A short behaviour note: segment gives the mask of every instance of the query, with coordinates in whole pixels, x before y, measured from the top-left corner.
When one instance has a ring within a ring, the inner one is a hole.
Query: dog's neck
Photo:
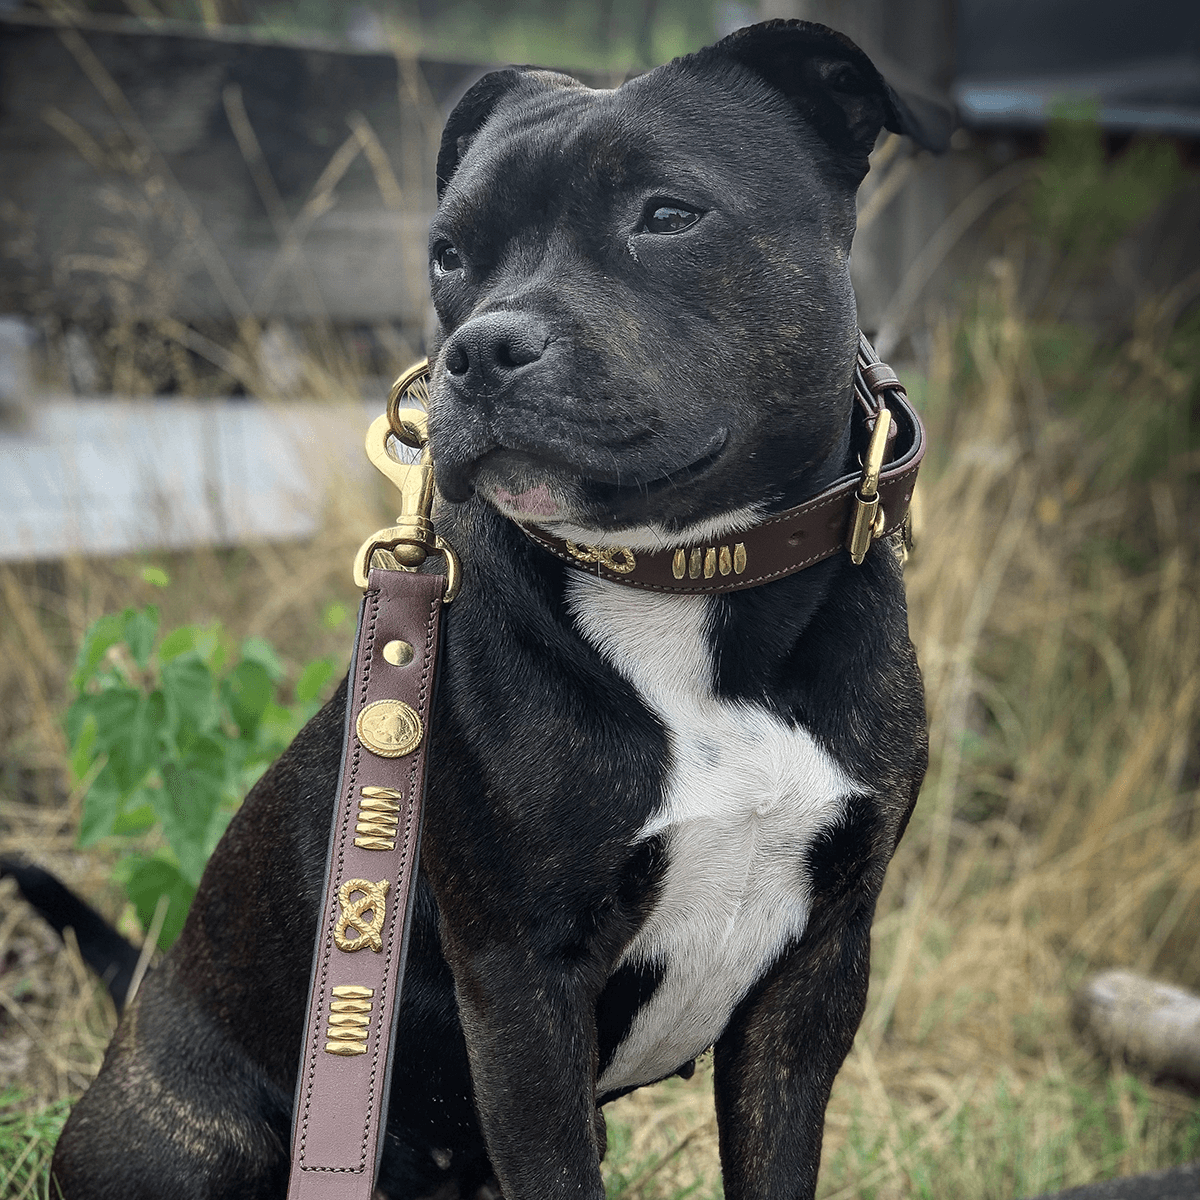
[[[924,451],[923,428],[892,371],[884,364],[861,357],[848,439],[844,430],[838,449],[817,472],[806,473],[803,502],[771,511],[771,499],[723,514],[712,522],[677,531],[650,526],[598,536],[587,530],[550,532],[533,526],[519,526],[528,538],[569,566],[632,588],[683,595],[712,594],[750,589],[781,580],[835,556],[848,557],[857,566],[863,563],[874,541],[905,529],[915,480]],[[851,469],[820,488],[820,480],[850,462]],[[855,424],[863,425],[861,438],[855,433]]]
[[[631,588],[680,595],[707,595],[751,589],[771,584],[838,555],[860,567],[875,541],[908,529],[908,511],[925,446],[923,427],[894,371],[878,359],[866,338],[861,336],[848,415],[834,448],[821,465],[758,504],[746,504],[678,530],[653,524],[604,532],[557,523],[552,530],[513,522],[488,506],[495,516],[568,566]],[[805,498],[798,503],[788,503],[797,495]]]
[[[817,495],[845,474],[857,468],[853,448],[853,386],[847,390],[842,406],[846,415],[839,437],[832,450],[816,468],[805,472],[803,476],[788,481],[778,497],[763,508],[763,516],[770,516],[797,506]]]
[[[756,526],[763,520],[792,508],[817,495],[837,479],[855,468],[853,457],[853,388],[844,397],[845,421],[832,449],[816,467],[782,483],[779,490],[763,496],[760,500],[683,524],[668,525],[650,519],[636,525],[613,530],[593,528],[566,521],[543,525],[512,520],[536,541],[539,535],[548,535],[559,542],[610,549],[626,548],[635,553],[655,553],[681,546],[718,544]]]

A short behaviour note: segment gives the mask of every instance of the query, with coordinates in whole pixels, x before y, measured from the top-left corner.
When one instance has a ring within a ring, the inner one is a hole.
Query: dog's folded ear
[[[509,68],[488,73],[470,87],[452,111],[443,130],[436,166],[437,193],[439,201],[465,154],[472,139],[488,118],[501,98],[521,87],[524,74],[519,68]]]
[[[583,87],[579,82],[570,76],[546,69],[526,66],[515,66],[488,73],[471,86],[453,109],[443,130],[436,167],[437,194],[439,201],[475,136],[503,102],[555,87]]]
[[[909,136],[921,146],[934,151],[946,150],[953,125],[952,113],[923,98],[903,99],[886,81],[865,53],[846,36],[818,23],[776,20],[741,29],[686,60],[707,66],[719,59],[736,62],[758,74],[766,83],[783,93],[821,137],[844,156],[842,160],[849,173],[860,178],[867,170],[867,158],[882,127]]]

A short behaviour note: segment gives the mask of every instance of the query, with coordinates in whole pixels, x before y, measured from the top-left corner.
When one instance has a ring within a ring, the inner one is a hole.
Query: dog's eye
[[[689,227],[697,221],[701,214],[681,205],[653,201],[646,206],[642,222],[642,231],[659,234],[670,234],[677,233]]]
[[[436,268],[439,273],[446,274],[460,270],[464,264],[458,251],[452,244],[444,243],[435,249],[433,257]]]

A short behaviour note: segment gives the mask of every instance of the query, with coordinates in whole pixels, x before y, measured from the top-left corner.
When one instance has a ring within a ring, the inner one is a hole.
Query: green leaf
[[[271,680],[278,683],[285,677],[285,671],[273,647],[265,639],[258,637],[248,637],[243,641],[240,652],[242,660],[258,663],[266,670]]]
[[[72,783],[77,784],[83,780],[96,757],[95,749],[98,727],[96,718],[86,703],[77,701],[68,711],[67,722],[68,737],[70,744],[70,774]],[[79,719],[72,719],[77,715]]]
[[[345,620],[349,611],[346,606],[338,602],[332,602],[326,606],[322,615],[322,622],[328,629],[337,629]]]
[[[83,800],[80,822],[79,843],[81,847],[89,846],[110,833],[121,807],[121,789],[117,784],[108,764],[99,771]]]
[[[252,756],[247,760],[268,763],[281,753],[295,736],[300,727],[300,716],[290,709],[273,702],[267,706],[259,723]]]
[[[96,720],[98,744],[101,749],[107,750],[125,740],[127,730],[143,697],[138,689],[126,686],[113,686],[87,698],[87,707]]]
[[[134,719],[127,732],[126,750],[129,774],[134,786],[140,785],[155,768],[161,758],[167,731],[167,715],[165,702],[162,691],[156,690],[142,696]],[[110,749],[110,759],[113,753]]]
[[[235,813],[236,809],[221,807],[214,815],[209,827],[204,852],[205,864],[211,856],[221,838],[224,834]]]
[[[95,773],[83,804],[79,841],[85,846],[107,836],[138,837],[159,828],[167,845],[151,856],[128,854],[116,868],[144,924],[150,923],[160,896],[169,896],[171,907],[159,945],[166,946],[175,940],[206,862],[248,787],[281,752],[315,708],[336,667],[331,657],[306,663],[295,689],[296,702],[286,707],[277,702],[275,690],[286,674],[275,650],[262,638],[247,638],[235,666],[221,679],[223,664],[229,661],[233,644],[221,624],[184,626],[164,633],[157,650],[158,688],[151,685],[160,615],[153,605],[102,618],[90,628],[75,671],[78,696],[65,715],[73,777],[77,782]],[[119,665],[99,670],[109,648],[123,639],[140,669],[134,681],[126,678]],[[329,609],[327,620],[339,624],[345,613]]]
[[[119,813],[112,824],[111,834],[130,837],[139,836],[149,831],[155,823],[157,816],[154,806],[147,801],[131,807],[131,802],[127,800],[125,810]],[[143,800],[149,793],[151,789],[144,789],[135,794],[139,800]]]
[[[295,687],[295,698],[302,703],[306,703],[315,699],[335,671],[335,661],[331,658],[327,657],[310,661],[305,667]]]
[[[108,755],[107,771],[120,791],[127,792],[139,784],[145,772],[141,738],[134,731],[139,725],[139,710],[144,704],[144,696],[134,688],[114,687],[102,692],[91,698],[91,709],[97,724],[97,748]]]
[[[224,798],[221,777],[199,767],[168,763],[162,769],[164,787],[156,795],[155,808],[163,827],[163,833],[176,856],[183,876],[194,884],[198,882],[209,852],[209,830]]]
[[[192,769],[196,770],[222,784],[229,778],[232,761],[236,759],[236,743],[218,730],[213,733],[196,738],[180,756],[181,764]]]
[[[141,577],[144,582],[159,588],[164,588],[168,586],[170,582],[169,574],[163,569],[152,565],[148,565],[142,568]]]
[[[192,625],[182,626],[166,635],[159,647],[158,655],[160,663],[166,663],[192,652],[214,672],[219,672],[229,653],[229,639],[219,621],[208,626]]]
[[[141,610],[125,609],[124,639],[140,669],[147,670],[159,624],[159,611],[155,606],[150,605]]]
[[[163,694],[165,698],[168,728],[177,745],[182,746],[199,734],[205,733],[216,727],[220,718],[220,712],[215,691],[213,675],[208,666],[193,652],[163,664],[161,672]]]
[[[194,624],[179,627],[166,635],[160,645],[158,655],[160,663],[166,663],[180,656],[196,650],[198,640],[203,632],[199,626]]]
[[[267,669],[260,662],[243,659],[232,671],[221,686],[230,712],[243,738],[250,740],[254,738],[264,711],[273,698],[275,689]]]
[[[81,692],[86,683],[90,681],[108,649],[121,639],[125,622],[123,614],[107,614],[94,621],[85,634],[71,679],[71,686]]]
[[[91,708],[97,723],[97,747],[108,754],[108,769],[123,794],[127,794],[140,785],[158,760],[166,723],[166,715],[162,694],[157,691],[148,695],[131,688],[111,688],[91,698]]]
[[[230,637],[222,625],[215,621],[208,631],[211,635],[210,647],[204,654],[205,660],[213,673],[219,675],[230,658],[233,652],[233,644]]]
[[[119,876],[127,894],[134,905],[142,928],[148,932],[161,897],[167,897],[167,908],[157,945],[164,950],[168,949],[178,937],[195,893],[195,886],[185,878],[179,867],[165,856],[158,855],[150,857],[137,855],[125,860],[120,866]]]

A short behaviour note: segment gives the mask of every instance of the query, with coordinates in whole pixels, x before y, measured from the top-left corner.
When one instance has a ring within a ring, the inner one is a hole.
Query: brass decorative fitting
[[[342,952],[353,953],[366,947],[377,953],[383,949],[383,931],[386,918],[386,895],[391,882],[386,879],[375,882],[363,879],[350,879],[341,884],[337,894],[340,912],[334,931],[334,943]]]
[[[675,579],[681,580],[686,576],[695,580],[703,573],[705,578],[712,578],[718,570],[723,577],[733,572],[740,575],[745,571],[747,564],[747,552],[744,543],[738,542],[731,550],[729,546],[709,547],[703,550],[696,548],[689,552],[684,548],[675,549],[672,561],[672,572]]]
[[[886,407],[878,413],[863,466],[863,475],[859,489],[854,498],[854,507],[846,545],[854,565],[861,565],[872,542],[884,532],[886,518],[879,500],[878,488],[892,416]]]
[[[449,602],[457,593],[461,575],[456,553],[435,533],[431,517],[434,492],[434,476],[426,414],[421,408],[401,406],[408,401],[424,401],[428,395],[428,360],[423,360],[406,370],[392,386],[386,413],[374,421],[367,432],[365,447],[368,458],[377,469],[396,486],[401,496],[401,510],[394,525],[377,531],[362,544],[354,559],[354,582],[365,591],[370,568],[416,570],[431,553],[441,553],[445,558],[448,578],[444,602]],[[421,452],[417,463],[404,463],[393,457],[388,445],[391,437]]]
[[[326,1036],[325,1052],[344,1057],[366,1054],[373,1006],[374,988],[358,985],[333,986]]]
[[[617,574],[628,574],[636,568],[636,558],[629,548],[621,546],[603,547],[581,544],[566,540],[567,551],[579,562],[591,564],[596,563]]]

